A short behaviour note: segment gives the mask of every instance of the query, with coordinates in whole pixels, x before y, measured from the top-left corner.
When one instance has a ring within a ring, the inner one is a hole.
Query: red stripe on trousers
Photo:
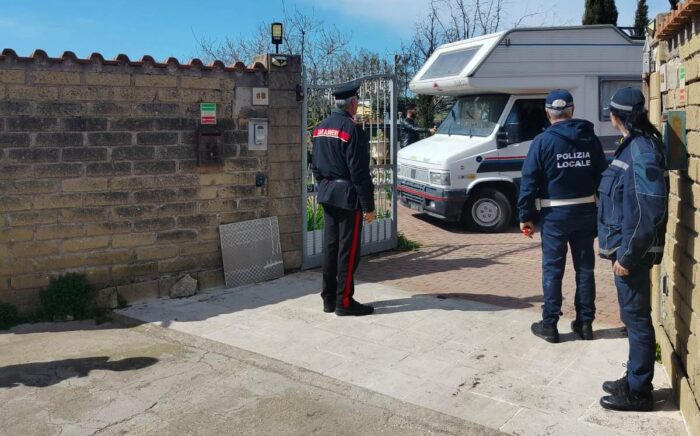
[[[356,214],[353,232],[353,239],[351,248],[344,292],[342,302],[344,308],[350,308],[350,294],[352,283],[354,266],[359,237],[359,229],[361,221],[361,212],[357,210]]]

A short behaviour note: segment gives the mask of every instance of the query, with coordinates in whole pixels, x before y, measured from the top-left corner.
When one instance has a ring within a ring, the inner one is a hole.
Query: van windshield
[[[509,95],[503,94],[494,94],[492,95],[476,95],[459,97],[456,101],[450,112],[438,129],[436,133],[484,137],[488,136],[493,132],[497,125],[499,119],[509,99]]]

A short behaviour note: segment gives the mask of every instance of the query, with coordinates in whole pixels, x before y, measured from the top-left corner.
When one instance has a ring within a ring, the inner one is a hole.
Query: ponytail
[[[654,144],[658,152],[664,155],[664,148],[663,137],[659,130],[648,120],[648,112],[644,109],[637,110],[630,112],[616,110],[611,107],[611,112],[624,123],[625,127],[630,131],[649,138]]]

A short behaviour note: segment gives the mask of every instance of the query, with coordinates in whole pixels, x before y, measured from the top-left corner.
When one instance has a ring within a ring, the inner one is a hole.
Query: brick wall
[[[62,58],[50,58],[41,50],[26,59],[6,49],[0,57],[0,302],[11,302],[26,311],[36,306],[38,291],[47,285],[50,277],[69,271],[85,272],[96,288],[113,287],[126,301],[167,295],[172,284],[187,273],[197,278],[201,289],[223,285],[218,225],[278,214],[286,269],[300,267],[301,220],[300,214],[300,106],[292,89],[300,82],[300,59],[291,56],[288,68],[272,67],[264,56],[251,70],[241,64],[226,68],[220,61],[206,67],[196,60],[185,66],[172,59],[161,65],[148,56],[136,63],[121,55],[114,61],[106,61],[96,54],[89,59],[78,59],[68,51]],[[217,103],[218,126],[224,133],[225,146],[223,166],[197,167],[196,148],[200,101]],[[269,152],[248,150],[247,118],[269,118]],[[269,86],[269,107],[252,105],[252,88]],[[265,186],[256,188],[255,178],[260,172],[269,178]]]
[[[677,393],[681,409],[692,433],[700,435],[700,351],[700,294],[697,287],[700,283],[700,237],[700,139],[700,7],[693,18],[678,20],[679,14],[674,14],[666,20],[662,16],[658,19],[660,31],[665,39],[653,41],[655,68],[649,79],[649,104],[651,121],[662,130],[662,113],[671,110],[685,110],[689,159],[688,171],[670,171],[669,221],[667,228],[667,238],[663,265],[655,269],[653,276],[654,291],[652,301],[654,317],[657,322],[657,341],[661,345],[664,364],[670,375]],[[682,65],[686,69],[685,101],[682,101],[678,71]],[[663,23],[670,24],[675,30],[671,32]],[[694,0],[695,5],[700,6],[700,1]]]

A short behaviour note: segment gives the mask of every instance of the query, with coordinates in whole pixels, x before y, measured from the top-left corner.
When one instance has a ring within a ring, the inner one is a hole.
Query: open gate
[[[394,75],[371,75],[352,81],[361,83],[358,93],[360,101],[356,119],[357,124],[363,129],[370,139],[370,169],[375,187],[376,221],[363,227],[361,253],[364,255],[394,249],[397,245],[397,198],[396,191],[397,121],[397,82]],[[329,115],[334,106],[332,91],[343,83],[321,85],[306,85],[302,126],[302,144],[307,153],[302,153],[302,206],[303,234],[302,245],[304,269],[322,266],[323,236],[323,211],[317,200],[317,188],[311,170],[312,150],[312,129]]]

